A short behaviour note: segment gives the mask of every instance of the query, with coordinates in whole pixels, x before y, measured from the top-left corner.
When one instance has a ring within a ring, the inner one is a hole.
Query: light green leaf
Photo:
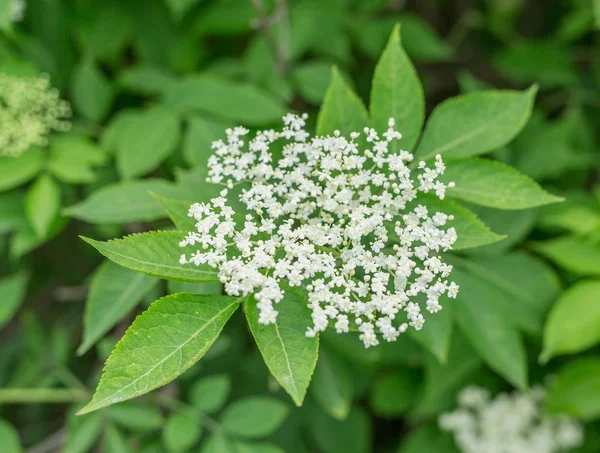
[[[162,432],[162,439],[167,451],[175,453],[187,451],[196,444],[202,433],[202,426],[196,416],[190,411],[182,411],[171,414],[168,418]]]
[[[90,414],[84,417],[78,417],[73,415],[69,415],[67,435],[64,447],[64,453],[86,453],[90,451],[96,443],[101,434],[103,418],[99,412],[95,414]]]
[[[274,432],[283,422],[289,413],[289,407],[284,403],[276,399],[267,397],[246,397],[233,403],[224,412],[221,418],[221,425],[224,431],[232,435],[247,438],[259,438],[268,436]]]
[[[310,388],[312,394],[317,402],[327,414],[336,419],[341,420],[345,419],[348,415],[352,406],[353,394],[353,378],[352,371],[348,365],[339,357],[334,353],[323,348],[320,348],[319,357]]]
[[[504,236],[496,234],[489,229],[475,214],[466,208],[450,200],[441,200],[434,195],[420,194],[416,202],[422,204],[428,207],[430,213],[440,212],[454,216],[454,220],[448,222],[447,226],[456,228],[458,238],[453,247],[454,250],[461,250],[494,243],[504,238]],[[394,237],[393,232],[390,236]]]
[[[32,184],[27,193],[25,200],[25,211],[30,224],[38,237],[43,238],[47,237],[49,231],[52,224],[57,216],[60,209],[61,197],[60,188],[50,175],[44,173]]]
[[[4,453],[20,453],[23,451],[20,440],[19,435],[17,431],[11,424],[4,420],[0,418],[0,444],[2,445],[2,449]]]
[[[222,408],[229,396],[231,388],[231,379],[226,375],[213,375],[201,379],[192,386],[190,393],[190,403],[199,410],[205,413],[212,413],[217,411]]]
[[[105,428],[103,440],[104,450],[113,453],[134,453],[129,447],[125,438],[118,430],[115,426],[110,425]]]
[[[157,280],[147,275],[124,268],[110,261],[105,261],[94,274],[90,286],[90,291],[86,302],[84,318],[84,329],[83,340],[77,351],[79,355],[84,354],[105,334],[118,322],[131,311],[156,284]]]
[[[110,111],[115,94],[114,90],[109,80],[91,58],[84,58],[75,69],[73,73],[72,88],[72,99],[76,110],[88,119],[98,122],[102,121]]]
[[[154,432],[160,429],[164,422],[163,417],[159,409],[149,404],[137,401],[135,402],[129,402],[109,407],[107,413],[111,420],[120,426],[130,431],[138,433],[143,433]]]
[[[482,91],[456,97],[441,103],[433,112],[428,120],[421,140],[415,153],[417,159],[428,160],[439,154],[447,158],[461,158],[484,153],[500,147],[511,141],[521,130],[525,125],[531,113],[537,87],[533,87],[523,92],[506,90],[500,91]]]
[[[83,137],[67,136],[54,138],[50,151],[50,159],[48,163],[48,168],[51,173],[59,179],[65,182],[73,184],[90,183],[96,181],[96,176],[92,168],[106,162],[106,155],[104,151],[93,143],[88,139]]]
[[[421,376],[407,368],[378,377],[374,382],[369,395],[369,403],[374,413],[378,416],[386,418],[395,418],[404,415],[411,405],[416,395],[415,388],[418,387]]]
[[[151,221],[166,217],[165,209],[151,196],[150,191],[162,196],[179,199],[187,197],[189,192],[167,181],[156,179],[147,179],[140,181],[127,181],[106,185],[84,200],[63,210],[63,214],[94,224],[103,224],[124,223],[138,221]]]
[[[428,327],[424,328],[419,331],[412,329],[408,329],[408,335],[417,342],[423,346],[431,353],[435,356],[440,363],[445,363],[447,358],[453,331],[453,320],[452,316],[453,308],[455,302],[445,297],[441,304],[443,308],[440,312],[432,314],[427,311],[423,311],[425,322]]]
[[[167,0],[166,2],[174,18],[178,20],[182,18],[186,12],[192,8],[196,4],[201,2],[203,0]]]
[[[258,322],[259,314],[256,301],[252,298],[248,299],[245,306],[248,324],[266,364],[272,374],[291,397],[297,406],[302,405],[309,383],[317,362],[319,342],[318,337],[310,338],[305,335],[306,329],[312,322],[310,310],[307,306],[307,297],[297,289],[287,287],[285,291],[284,298],[277,308],[279,313],[275,324],[263,325]]]
[[[9,321],[19,308],[23,302],[26,294],[29,277],[27,273],[23,271],[7,277],[0,278],[0,295],[2,295],[0,303],[0,327],[4,326]]]
[[[454,182],[456,187],[447,189],[447,196],[460,199],[472,203],[499,209],[515,210],[529,208],[562,201],[563,198],[550,194],[540,187],[536,182],[509,166],[502,163],[484,159],[464,159],[459,161],[449,162],[442,178],[446,182]]]
[[[453,269],[452,279],[458,283],[460,287],[459,295],[456,300],[455,311],[459,326],[473,347],[490,367],[518,388],[523,389],[527,387],[527,361],[525,349],[522,339],[516,329],[506,317],[492,304],[482,303],[481,294],[488,294],[487,287],[483,287],[480,281],[470,278],[458,269]]]
[[[135,93],[141,94],[146,96],[150,96],[163,93],[169,85],[177,79],[174,76],[162,68],[148,64],[142,63],[141,64],[128,68],[120,72],[118,82],[124,88]]]
[[[11,189],[27,182],[37,175],[43,167],[45,159],[44,152],[41,148],[32,146],[23,154],[17,158],[13,157],[0,156],[0,192]]]
[[[184,139],[183,152],[184,157],[191,166],[206,168],[206,176],[208,176],[208,160],[214,151],[211,147],[213,141],[220,139],[225,139],[225,132],[227,128],[232,127],[230,123],[208,119],[195,115],[187,118],[187,128]]]
[[[536,251],[566,270],[581,275],[600,275],[600,244],[577,236],[562,236],[555,239],[539,242],[532,243],[531,247]]]
[[[331,81],[317,119],[317,135],[322,135],[333,134],[334,130],[339,130],[342,135],[348,136],[351,131],[361,132],[369,123],[368,114],[361,100],[344,81],[338,69],[334,67],[332,71]]]
[[[600,343],[600,281],[587,280],[578,282],[562,294],[552,308],[549,314],[544,330],[544,345],[540,359],[545,362],[558,355],[576,353]]]
[[[183,250],[178,244],[187,233],[178,231],[159,231],[131,235],[120,239],[103,242],[82,237],[82,239],[94,247],[103,255],[119,265],[159,278],[193,282],[205,282],[218,280],[216,271],[208,266],[196,266],[192,264],[180,264],[179,260]]]
[[[117,168],[123,179],[131,179],[145,174],[157,168],[161,162],[175,150],[180,137],[180,128],[178,119],[174,113],[164,108],[156,107],[141,113],[129,120],[129,127],[121,131],[121,135],[117,143]]]
[[[213,115],[224,120],[239,122],[247,126],[262,125],[280,121],[286,111],[285,106],[269,94],[251,85],[230,82],[208,75],[195,75],[172,84],[165,91],[163,100],[165,105],[184,112],[193,111],[198,111]]]
[[[596,357],[588,357],[569,362],[560,369],[548,392],[546,403],[547,409],[554,413],[565,413],[586,421],[598,419],[600,415],[600,360]]]
[[[148,310],[136,318],[107,361],[92,401],[79,412],[81,414],[94,411],[106,406],[142,395],[171,381],[199,360],[206,352],[218,337],[227,321],[239,305],[239,300],[230,297],[210,295],[196,295],[188,293],[182,293],[162,298],[152,304]]]
[[[310,61],[297,65],[294,69],[291,75],[298,91],[303,98],[312,103],[317,105],[321,103],[324,98],[331,80],[332,72],[330,63],[326,61]]]
[[[403,137],[400,142],[393,142],[392,151],[399,151],[399,149],[412,150],[420,135],[425,113],[425,102],[423,92],[419,78],[407,55],[402,48],[400,40],[400,25],[395,25],[388,43],[376,67],[373,79],[370,106],[370,113],[372,120],[372,125],[380,134],[386,131],[388,127],[388,120],[393,117],[396,122],[396,129],[402,133]]]

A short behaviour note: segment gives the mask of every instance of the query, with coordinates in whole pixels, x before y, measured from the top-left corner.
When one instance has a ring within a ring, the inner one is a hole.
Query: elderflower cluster
[[[552,453],[563,452],[579,446],[583,443],[583,430],[580,424],[566,416],[545,417],[541,413],[541,408],[545,395],[543,388],[537,387],[526,393],[501,394],[492,399],[489,392],[483,388],[472,386],[462,390],[458,396],[459,408],[453,412],[444,414],[439,418],[439,424],[442,429],[453,433],[456,444],[463,453]]]
[[[62,131],[69,128],[69,123],[63,119],[71,115],[70,104],[60,99],[58,90],[51,87],[49,79],[45,76],[33,78],[18,77],[0,73],[0,156],[18,156],[24,152],[32,145],[38,145],[43,146],[47,144],[47,135],[52,130]]]
[[[450,250],[457,237],[455,229],[444,227],[453,217],[441,212],[432,212],[416,200],[418,193],[431,193],[443,200],[447,186],[438,180],[445,167],[439,155],[431,168],[420,161],[415,181],[408,165],[414,158],[408,151],[389,152],[390,142],[401,139],[391,118],[382,139],[374,129],[364,128],[364,136],[354,131],[348,139],[336,131],[333,136],[311,137],[304,129],[307,117],[288,114],[283,119],[284,129],[259,131],[253,139],[245,141],[249,131],[242,127],[227,130],[227,140],[213,142],[214,154],[208,159],[209,182],[227,187],[209,203],[195,203],[188,212],[196,221],[196,231],[189,233],[180,243],[181,247],[196,247],[195,251],[181,256],[180,263],[207,264],[217,269],[227,294],[235,296],[254,294],[259,311],[259,323],[274,324],[278,314],[276,307],[284,298],[282,283],[306,289],[313,326],[307,326],[306,336],[312,337],[331,325],[340,334],[356,328],[366,347],[377,345],[380,337],[392,342],[410,327],[420,330],[425,321],[415,297],[423,294],[428,312],[435,313],[442,309],[439,302],[442,295],[456,297],[459,286],[447,280],[453,268],[444,262],[439,253]],[[245,206],[247,214],[235,213],[226,197],[241,185],[237,201]]]

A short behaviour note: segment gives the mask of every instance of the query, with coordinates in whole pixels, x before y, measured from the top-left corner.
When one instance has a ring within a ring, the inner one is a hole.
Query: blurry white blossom
[[[443,414],[438,421],[442,429],[453,433],[456,444],[463,453],[552,453],[563,452],[579,446],[583,443],[583,430],[580,424],[566,416],[543,416],[542,405],[545,396],[544,389],[537,387],[526,393],[501,394],[492,399],[488,391],[483,388],[471,386],[462,390],[458,397],[459,407],[454,412]]]
[[[27,4],[25,0],[11,0],[10,5],[11,22],[19,22],[23,20]]]
[[[45,76],[37,77],[19,77],[0,73],[0,156],[18,156],[24,152],[32,145],[38,145],[43,146],[47,144],[47,135],[52,130],[62,131],[69,128],[69,122],[64,120],[71,114],[70,105],[65,101],[60,99],[58,90],[51,87],[49,79]]]
[[[364,128],[364,134],[368,149],[360,149],[357,140],[361,134],[353,131],[348,139],[337,132],[332,136],[310,138],[304,128],[307,117],[289,114],[284,117],[284,129],[259,131],[247,144],[245,138],[249,131],[242,127],[226,130],[228,140],[213,142],[214,153],[209,160],[209,182],[225,186],[220,197],[190,206],[189,215],[195,218],[197,231],[191,232],[180,243],[181,247],[195,246],[197,250],[181,256],[181,263],[206,264],[217,268],[226,293],[235,296],[254,294],[259,311],[259,323],[275,323],[278,313],[275,307],[285,297],[280,282],[284,279],[291,286],[305,286],[314,325],[306,327],[309,338],[331,325],[339,333],[347,332],[355,324],[366,347],[377,345],[380,337],[392,342],[410,327],[420,330],[425,322],[415,296],[423,294],[426,300],[425,308],[433,314],[441,310],[440,296],[456,297],[458,286],[447,280],[453,268],[438,254],[450,250],[457,237],[455,229],[444,227],[452,217],[442,212],[430,212],[428,208],[415,202],[418,192],[431,192],[444,199],[446,185],[436,179],[446,169],[439,155],[431,168],[421,161],[414,179],[408,165],[414,158],[408,151],[388,152],[390,142],[402,138],[391,119],[382,139],[374,129]],[[227,202],[228,190],[239,184],[246,184],[238,197],[249,213],[239,219]]]

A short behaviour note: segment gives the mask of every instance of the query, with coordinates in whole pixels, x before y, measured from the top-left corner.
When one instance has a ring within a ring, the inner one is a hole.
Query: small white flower
[[[453,433],[456,444],[463,453],[480,453],[484,452],[505,453],[557,453],[580,446],[583,442],[583,430],[580,424],[567,416],[545,416],[542,412],[544,393],[542,387],[535,387],[526,393],[501,394],[492,399],[489,392],[485,389],[474,386],[463,388],[458,397],[459,408],[452,412],[441,415],[439,419],[439,428]]]
[[[433,191],[439,198],[443,198],[446,186],[437,180],[446,168],[438,155],[432,169],[423,161],[415,181],[408,166],[414,157],[406,151],[390,153],[389,142],[401,139],[392,118],[382,140],[374,129],[365,128],[366,139],[372,149],[361,151],[355,142],[361,134],[353,131],[348,140],[337,131],[331,136],[310,138],[304,129],[308,115],[287,114],[283,119],[283,131],[260,131],[246,144],[247,128],[227,129],[227,139],[215,141],[212,146],[214,153],[209,159],[208,181],[230,188],[243,183],[239,198],[249,212],[240,220],[234,220],[234,212],[227,202],[228,190],[224,189],[211,203],[196,203],[189,207],[189,216],[197,220],[196,231],[189,233],[180,243],[181,247],[202,246],[189,255],[181,258],[182,263],[207,264],[218,269],[226,293],[235,296],[254,294],[257,301],[260,323],[269,324],[276,322],[278,312],[273,307],[285,298],[281,283],[285,281],[291,286],[306,287],[312,322],[305,334],[311,338],[332,325],[339,334],[349,332],[351,319],[357,325],[365,347],[377,346],[380,340],[393,341],[410,327],[420,330],[425,322],[420,306],[413,298],[422,293],[427,297],[426,309],[433,314],[441,310],[440,296],[455,297],[459,286],[447,280],[453,267],[443,262],[440,252],[450,250],[457,237],[455,228],[443,228],[452,217],[440,212],[431,212],[426,206],[415,203],[418,193]],[[282,141],[280,157],[275,161],[269,147],[276,141]],[[405,322],[396,322],[399,316],[405,316]]]

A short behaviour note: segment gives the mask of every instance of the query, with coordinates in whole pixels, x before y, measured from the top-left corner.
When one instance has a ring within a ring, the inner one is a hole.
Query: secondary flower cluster
[[[214,153],[209,160],[209,182],[227,187],[209,203],[195,203],[188,214],[195,218],[197,231],[191,232],[180,243],[180,247],[195,246],[197,250],[181,256],[180,263],[207,264],[217,269],[227,294],[236,296],[254,294],[260,314],[259,323],[275,323],[278,313],[275,306],[285,298],[281,282],[306,288],[313,325],[307,328],[306,336],[314,336],[331,325],[339,334],[357,328],[366,347],[377,345],[379,336],[391,342],[410,327],[420,330],[425,322],[416,296],[424,295],[426,309],[433,314],[441,310],[440,297],[444,294],[455,298],[459,286],[447,280],[453,267],[443,262],[440,252],[450,250],[457,237],[455,228],[443,228],[452,217],[442,212],[429,212],[427,206],[416,203],[418,192],[431,192],[443,200],[446,186],[436,178],[446,169],[439,155],[431,168],[421,161],[415,182],[408,165],[414,158],[408,151],[388,152],[390,142],[401,139],[391,118],[382,139],[374,129],[364,128],[364,136],[354,131],[348,139],[336,131],[333,136],[310,138],[304,127],[308,116],[287,114],[281,131],[270,130],[260,131],[246,144],[245,137],[249,131],[242,127],[227,130],[227,140],[213,142]],[[248,214],[239,216],[227,203],[228,190],[242,184],[239,200],[246,208]],[[359,138],[369,149],[359,149]],[[406,320],[396,320],[403,311]]]
[[[564,451],[581,445],[583,441],[583,431],[581,425],[566,416],[543,417],[540,410],[545,396],[544,390],[538,386],[527,393],[500,394],[492,400],[487,389],[471,386],[462,390],[458,397],[459,408],[453,412],[442,415],[439,420],[440,427],[444,430],[452,432],[457,445],[463,453],[552,453]]]
[[[0,73],[0,136],[0,155],[11,156],[18,156],[24,152],[32,145],[43,146],[47,144],[47,134],[52,130],[62,131],[68,129],[71,124],[63,119],[71,115],[70,104],[60,99],[58,90],[51,87],[49,79],[45,76],[33,78],[18,77]]]

